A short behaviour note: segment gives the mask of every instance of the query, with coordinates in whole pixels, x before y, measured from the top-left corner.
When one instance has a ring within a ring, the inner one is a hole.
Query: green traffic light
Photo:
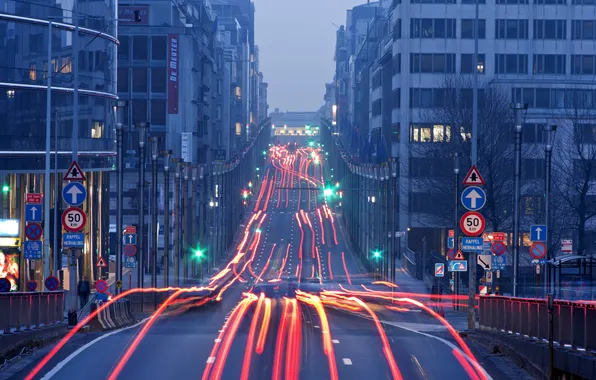
[[[9,185],[3,185],[2,190],[5,193],[7,193],[10,189]]]
[[[325,197],[329,197],[333,195],[333,190],[328,188],[324,189],[324,195]]]

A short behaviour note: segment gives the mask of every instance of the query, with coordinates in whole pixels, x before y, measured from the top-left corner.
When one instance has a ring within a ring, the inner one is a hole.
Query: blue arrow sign
[[[483,251],[483,238],[481,237],[466,237],[462,238],[461,250],[467,252],[478,252]]]
[[[137,234],[124,234],[124,244],[127,245],[136,245],[137,243]]]
[[[43,216],[43,207],[40,205],[30,204],[26,204],[25,207],[25,216],[26,222],[42,222]]]
[[[446,266],[442,263],[435,263],[435,276],[438,277],[444,277],[445,267]]]
[[[454,248],[454,237],[449,237],[448,240],[448,247],[449,249]]]
[[[42,259],[42,250],[43,244],[39,241],[25,241],[24,244],[24,259],[38,260]]]
[[[465,188],[462,192],[461,197],[461,203],[467,210],[472,211],[477,211],[483,208],[486,202],[486,194],[482,188],[475,186]]]
[[[450,260],[449,263],[450,271],[459,272],[466,272],[467,270],[467,261],[463,260]]]
[[[70,182],[64,186],[62,193],[63,198],[66,203],[72,206],[78,206],[85,202],[87,196],[87,192],[85,186],[78,182]]]
[[[530,228],[530,240],[533,242],[546,242],[547,234],[547,229],[546,225],[532,225]]]

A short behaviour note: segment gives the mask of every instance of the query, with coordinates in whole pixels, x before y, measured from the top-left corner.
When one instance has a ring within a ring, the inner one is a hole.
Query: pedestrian
[[[90,284],[88,280],[87,280],[85,276],[84,275],[78,285],[78,293],[80,301],[80,306],[81,310],[88,302],[90,293]]]

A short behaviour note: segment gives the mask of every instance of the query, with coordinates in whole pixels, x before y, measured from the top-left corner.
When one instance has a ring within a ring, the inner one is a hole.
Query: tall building
[[[103,2],[47,2],[43,3],[10,1],[2,2],[0,13],[0,122],[0,176],[3,180],[3,218],[19,218],[25,192],[44,193],[44,180],[51,181],[50,194],[44,195],[51,200],[49,209],[45,213],[59,218],[64,205],[60,196],[62,181],[59,177],[55,192],[54,174],[44,179],[46,143],[47,87],[49,77],[52,83],[50,114],[52,172],[66,170],[72,161],[72,149],[78,150],[78,163],[86,173],[88,222],[85,228],[87,248],[79,261],[79,270],[92,280],[97,278],[97,252],[105,252],[108,240],[108,219],[99,217],[107,214],[110,207],[108,196],[109,174],[115,164],[115,123],[114,106],[117,98],[116,57],[117,46],[115,12],[116,2],[108,0]],[[43,267],[41,260],[25,260],[19,245],[9,249],[18,256],[23,278],[40,278]],[[51,222],[49,237],[53,268],[62,268],[61,241],[61,228],[57,232],[56,247],[54,251],[54,223]],[[57,167],[53,162],[57,150]],[[79,27],[78,33],[74,33],[76,23]],[[51,34],[48,20],[52,20]],[[54,213],[54,199],[58,205]],[[80,16],[75,22],[73,14]]]
[[[268,83],[264,81],[264,77],[262,72],[259,72],[259,88],[258,105],[259,103],[258,112],[258,120],[257,124],[258,124],[268,118],[268,107],[269,109],[268,100]]]

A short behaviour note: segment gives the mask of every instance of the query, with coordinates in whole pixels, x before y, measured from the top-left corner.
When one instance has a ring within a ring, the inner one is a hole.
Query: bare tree
[[[460,165],[461,181],[471,165],[472,114],[472,92],[473,82],[471,76],[455,74],[444,77],[439,86],[443,91],[443,99],[438,99],[438,107],[428,109],[422,117],[429,123],[449,125],[451,135],[441,143],[412,143],[413,156],[424,157],[436,170],[431,169],[431,176],[423,176],[412,180],[421,188],[437,196],[433,205],[438,210],[437,214],[446,216],[444,221],[448,225],[452,224],[454,191],[453,180],[453,152],[459,152],[461,156]],[[487,202],[483,210],[488,225],[494,231],[509,230],[510,220],[509,211],[512,207],[513,191],[511,184],[513,152],[511,146],[513,134],[513,116],[508,95],[503,89],[483,84],[478,93],[478,167],[486,182]]]
[[[554,203],[560,201],[565,208],[568,218],[563,222],[573,230],[566,233],[576,232],[577,236],[577,254],[586,254],[586,241],[590,234],[590,225],[596,222],[596,196],[592,195],[596,192],[596,112],[586,92],[580,89],[567,91],[569,107],[563,110],[556,121],[557,126],[556,143],[553,150],[553,176]],[[563,221],[553,218],[558,225]]]

